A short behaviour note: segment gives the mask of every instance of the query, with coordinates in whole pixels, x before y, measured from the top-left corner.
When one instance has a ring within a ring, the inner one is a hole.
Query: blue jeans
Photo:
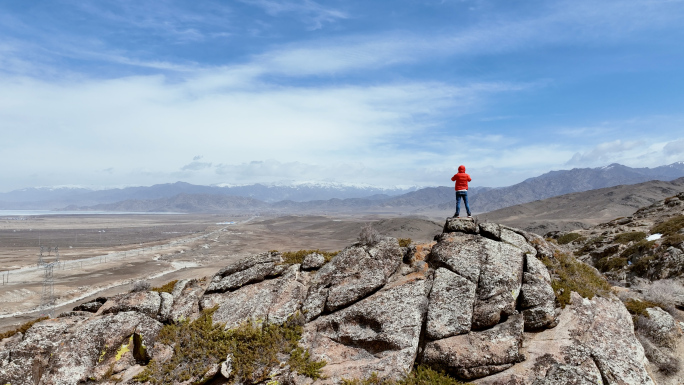
[[[455,216],[458,217],[460,213],[460,203],[461,197],[464,201],[464,202],[468,217],[469,216],[471,216],[471,212],[469,207],[467,191],[456,191],[456,209]]]

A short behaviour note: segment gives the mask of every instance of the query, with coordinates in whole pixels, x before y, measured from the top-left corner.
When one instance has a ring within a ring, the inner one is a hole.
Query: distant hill
[[[134,187],[96,191],[75,188],[70,196],[65,189],[27,189],[0,194],[0,209],[64,209],[134,211],[176,211],[184,207],[183,212],[213,212],[266,210],[279,213],[344,213],[377,212],[425,215],[431,217],[452,214],[454,209],[454,190],[452,186],[430,187],[419,189],[391,189],[333,184],[306,184],[291,186],[268,186],[259,184],[247,186],[202,186],[181,182],[143,187]],[[571,193],[656,180],[669,181],[684,176],[684,161],[653,168],[632,168],[616,164],[598,168],[578,168],[570,170],[552,171],[511,186],[498,188],[472,187],[469,193],[471,209],[476,214]],[[227,197],[241,197],[252,200],[224,199]],[[156,208],[167,206],[177,209],[160,210]],[[246,207],[250,201],[254,207]]]
[[[179,194],[173,197],[148,200],[127,200],[120,202],[108,204],[101,204],[87,207],[87,210],[102,211],[152,212],[172,212],[195,213],[204,213],[234,211],[245,212],[268,208],[269,204],[252,198],[215,195],[193,194]],[[82,210],[85,208],[74,206],[67,206],[65,210]]]
[[[0,209],[56,209],[68,206],[89,206],[113,203],[129,200],[151,200],[174,197],[180,194],[189,194],[231,196],[238,196],[251,198],[265,202],[273,202],[287,200],[298,202],[317,200],[360,198],[375,200],[381,200],[415,190],[415,188],[384,188],[369,186],[360,186],[330,183],[310,183],[294,185],[267,185],[257,184],[241,186],[204,186],[181,182],[165,184],[159,184],[151,186],[132,187],[101,190],[94,190],[64,187],[58,188],[28,188],[0,194]]]
[[[606,167],[592,168],[577,168],[570,170],[553,171],[508,187],[486,190],[470,196],[470,205],[474,212],[488,212],[502,208],[570,193],[586,191],[608,187],[641,183],[653,180],[670,181],[684,176],[684,162],[678,162],[670,165],[651,168],[632,168],[618,164],[612,164]]]
[[[652,181],[631,185],[624,185],[568,194],[528,203],[513,206],[478,215],[478,219],[504,224],[534,232],[542,235],[547,232],[557,230],[566,231],[593,226],[619,217],[630,216],[638,209],[684,191],[684,178],[680,178],[673,181]]]

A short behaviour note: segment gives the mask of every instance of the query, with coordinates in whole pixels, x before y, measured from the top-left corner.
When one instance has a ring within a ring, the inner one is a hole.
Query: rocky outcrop
[[[486,331],[474,332],[427,343],[425,347],[422,360],[427,364],[446,369],[450,372],[455,372],[459,377],[469,380],[475,378],[484,377],[502,371],[511,367],[516,363],[524,360],[524,356],[520,352],[522,345],[524,325],[523,317],[519,314],[511,317],[506,321]]]
[[[458,378],[484,384],[572,384],[607,383],[652,384],[644,368],[644,353],[632,330],[631,318],[619,301],[608,298],[584,299],[573,293],[572,302],[561,312],[551,287],[552,277],[540,259],[553,258],[554,246],[537,236],[501,225],[450,218],[435,243],[400,248],[396,239],[384,238],[372,245],[353,244],[327,262],[317,254],[306,255],[302,264],[286,264],[277,252],[257,254],[221,269],[211,280],[180,280],[170,293],[140,292],[123,294],[109,298],[94,314],[79,310],[35,324],[27,333],[0,342],[0,384],[76,384],[80,381],[103,382],[108,375],[121,383],[131,383],[152,359],[165,363],[179,347],[156,341],[162,325],[195,320],[202,310],[212,309],[212,322],[229,330],[245,322],[301,325],[302,335],[299,345],[315,360],[325,360],[322,376],[316,383],[336,384],[346,378],[363,378],[373,375],[398,379],[419,363],[444,370]],[[192,380],[203,381],[230,377],[240,358],[229,355],[217,359]],[[286,357],[269,376],[277,381],[300,384],[315,382],[290,370]]]
[[[330,262],[321,268],[313,278],[303,308],[307,320],[312,320],[325,311],[330,312],[351,304],[381,288],[402,262],[403,254],[395,239],[385,239],[372,247],[357,245],[344,249]]]
[[[560,315],[558,325],[554,328],[526,335],[521,353],[526,356],[526,360],[500,373],[476,381],[477,384],[572,384],[576,383],[633,384],[654,384],[645,368],[645,358],[643,349],[634,334],[631,316],[618,299],[595,298],[590,301],[572,292],[572,302]]]
[[[309,349],[316,359],[327,361],[322,373],[327,377],[326,382],[338,382],[343,378],[364,378],[376,373],[382,377],[399,378],[404,373],[410,371],[415,360],[425,313],[430,282],[423,276],[418,275],[396,282],[388,287],[344,309],[329,315],[325,315],[306,325],[301,344]]]
[[[249,320],[281,324],[300,309],[306,294],[306,288],[302,282],[304,273],[299,271],[300,265],[291,265],[281,277],[246,286],[231,292],[205,294],[200,301],[200,306],[204,309],[218,307],[213,315],[214,323],[220,323],[225,324],[226,328],[232,328],[244,322]]]
[[[120,312],[124,312],[133,311],[141,313],[153,318],[156,318],[161,306],[161,298],[158,292],[151,291],[147,292],[135,292],[117,295],[108,299],[98,310],[96,314],[116,314]]]

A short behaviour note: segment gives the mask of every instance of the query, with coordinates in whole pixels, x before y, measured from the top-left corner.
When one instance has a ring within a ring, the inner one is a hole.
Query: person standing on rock
[[[465,173],[466,168],[463,164],[458,167],[458,173],[454,175],[450,180],[455,181],[456,199],[456,210],[454,216],[455,218],[459,218],[460,210],[460,200],[463,199],[464,203],[467,213],[468,218],[472,218],[468,200],[468,183],[472,180],[469,174]]]

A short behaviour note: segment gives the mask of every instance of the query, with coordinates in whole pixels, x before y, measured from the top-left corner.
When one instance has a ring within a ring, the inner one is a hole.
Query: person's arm
[[[451,181],[456,181],[457,175],[456,173],[451,179]]]
[[[469,174],[468,176],[468,182],[472,181],[471,177],[470,176]]]

